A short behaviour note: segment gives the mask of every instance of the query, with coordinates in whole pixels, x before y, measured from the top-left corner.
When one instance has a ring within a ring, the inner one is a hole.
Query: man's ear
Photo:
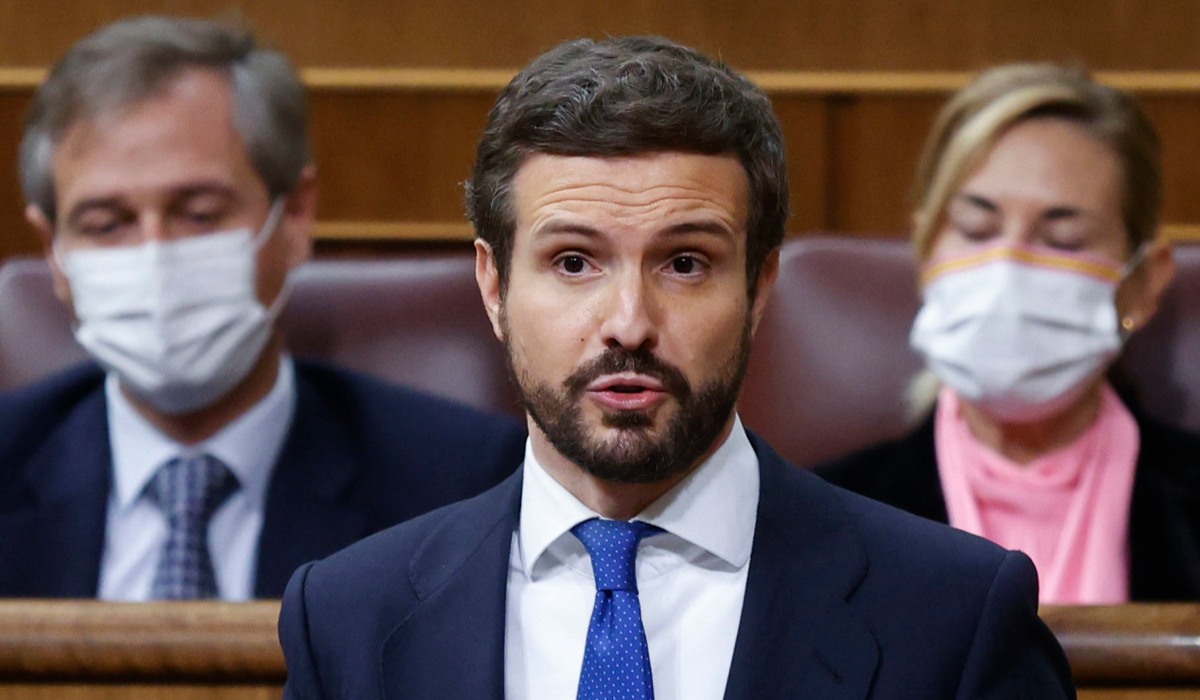
[[[24,211],[25,218],[34,229],[41,241],[43,253],[52,273],[54,284],[54,291],[57,297],[69,305],[71,304],[71,298],[69,284],[54,252],[54,244],[55,226],[38,205],[28,204]]]
[[[502,286],[493,248],[484,240],[476,238],[474,244],[476,255],[475,275],[485,309],[491,322],[494,334],[501,341],[505,341],[502,320],[503,311],[502,307],[503,303]]]
[[[277,233],[285,237],[286,259],[289,271],[308,260],[312,253],[312,231],[316,218],[318,184],[315,165],[309,164],[303,168],[296,185],[285,197],[284,208],[279,225],[280,229]]]
[[[765,312],[768,300],[773,289],[779,271],[780,249],[777,247],[769,253],[761,268],[758,278],[755,283],[755,295],[751,311],[752,315],[751,333],[754,334]]]

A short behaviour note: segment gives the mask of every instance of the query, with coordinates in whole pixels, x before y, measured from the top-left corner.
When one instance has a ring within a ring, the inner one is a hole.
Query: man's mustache
[[[667,391],[679,399],[686,399],[691,393],[690,383],[678,368],[654,356],[650,350],[643,348],[631,351],[620,348],[611,348],[579,368],[564,381],[564,385],[569,395],[575,398],[581,397],[590,383],[605,375],[624,373],[635,373],[655,378],[664,385]]]

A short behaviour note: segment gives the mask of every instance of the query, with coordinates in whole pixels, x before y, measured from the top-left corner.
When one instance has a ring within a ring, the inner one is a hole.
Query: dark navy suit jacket
[[[339,369],[296,360],[296,411],[269,485],[254,588],[256,598],[280,597],[290,574],[301,564],[330,554],[370,534],[443,505],[482,492],[514,472],[523,457],[524,434],[515,420],[487,415],[462,406]],[[103,372],[89,364],[63,372],[43,382],[0,396],[0,597],[93,597],[97,594],[108,499],[112,480]]]
[[[752,439],[760,461],[761,494],[746,593],[725,695],[726,699],[889,698],[1074,698],[1067,663],[1054,637],[1036,616],[1036,575],[1028,557],[839,489],[789,465],[758,439]],[[326,560],[302,567],[288,584],[280,619],[280,634],[289,667],[285,700],[408,700],[456,698],[503,699],[506,584],[511,543],[520,512],[520,473],[491,491],[375,535]]]

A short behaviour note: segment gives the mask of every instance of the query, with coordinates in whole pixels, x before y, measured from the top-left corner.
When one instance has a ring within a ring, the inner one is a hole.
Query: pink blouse
[[[1110,386],[1104,387],[1098,419],[1073,443],[1021,466],[978,442],[961,413],[958,395],[945,387],[940,394],[935,423],[935,439],[938,468],[951,525],[1028,554],[1038,569],[1042,604],[1111,604],[1129,601],[1128,522],[1139,436],[1135,421]]]

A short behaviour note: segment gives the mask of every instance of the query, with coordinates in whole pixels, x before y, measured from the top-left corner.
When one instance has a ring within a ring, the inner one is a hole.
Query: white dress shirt
[[[718,700],[723,697],[740,620],[754,532],[759,494],[758,460],[737,417],[730,436],[709,460],[635,518],[666,530],[643,540],[637,557],[636,575],[657,700]],[[527,441],[518,528],[513,537],[507,586],[505,681],[507,700],[560,700],[576,697],[588,627],[597,592],[589,555],[569,529],[596,515],[551,477],[537,461]]]
[[[103,600],[148,601],[160,553],[168,533],[166,517],[144,492],[160,466],[176,457],[208,453],[220,460],[235,475],[240,486],[211,517],[208,536],[219,596],[225,600],[244,601],[253,597],[258,548],[265,509],[266,489],[294,414],[296,399],[294,367],[290,357],[284,356],[273,388],[264,399],[209,439],[194,445],[184,445],[167,437],[141,416],[124,395],[114,374],[107,377],[105,387],[113,468],[113,481],[108,504],[104,550],[101,562],[99,596]]]

